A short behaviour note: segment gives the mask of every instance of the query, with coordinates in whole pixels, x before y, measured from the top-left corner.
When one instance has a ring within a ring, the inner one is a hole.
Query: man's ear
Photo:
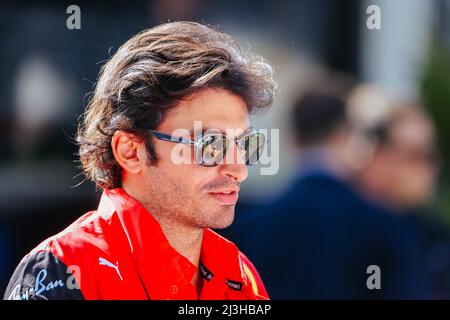
[[[116,160],[122,168],[126,171],[130,173],[139,173],[144,160],[140,155],[139,151],[139,147],[142,142],[132,134],[119,130],[114,133],[111,141],[111,145],[113,154]]]

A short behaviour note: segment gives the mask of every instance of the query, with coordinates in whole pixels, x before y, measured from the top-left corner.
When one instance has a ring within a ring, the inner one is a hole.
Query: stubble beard
[[[208,194],[199,190],[194,191],[187,185],[181,181],[171,177],[158,168],[153,167],[151,171],[152,177],[146,180],[150,182],[145,184],[147,190],[146,195],[145,206],[156,219],[161,223],[176,224],[196,229],[212,228],[213,229],[222,229],[230,226],[234,219],[235,205],[222,205],[214,203],[214,200],[210,198]],[[158,184],[152,183],[150,181],[158,181]]]

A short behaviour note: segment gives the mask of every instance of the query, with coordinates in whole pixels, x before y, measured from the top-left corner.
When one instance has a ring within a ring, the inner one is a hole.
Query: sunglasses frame
[[[199,144],[205,136],[212,135],[212,133],[210,134],[203,135],[199,137],[195,140],[184,138],[185,137],[174,136],[155,130],[148,130],[148,132],[158,139],[164,141],[175,143],[187,144],[188,145],[193,145],[196,150],[195,151],[197,154],[197,148],[203,148]],[[214,133],[215,134],[224,136],[227,140],[235,143],[239,150],[241,150],[240,142],[243,138],[255,133],[259,134],[263,136],[265,140],[262,146],[264,147],[267,142],[266,136],[258,130],[251,128],[238,137],[230,138],[223,133],[222,132]],[[218,165],[218,162],[213,165],[206,165],[202,163],[196,163],[199,165],[206,167],[213,167]],[[256,163],[248,163],[247,166],[251,166]],[[226,152],[223,155],[224,158],[226,156]],[[258,157],[259,161],[260,154]]]

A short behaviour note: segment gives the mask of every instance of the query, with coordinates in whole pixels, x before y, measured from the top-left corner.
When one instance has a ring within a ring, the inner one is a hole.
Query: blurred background
[[[41,241],[61,230],[85,212],[96,209],[100,194],[90,182],[85,182],[76,163],[76,148],[73,142],[78,120],[87,103],[101,65],[128,39],[139,31],[167,21],[192,20],[214,25],[237,38],[242,45],[264,56],[274,67],[279,92],[272,109],[254,121],[254,127],[280,129],[279,171],[274,176],[259,175],[259,168],[251,168],[248,181],[243,184],[235,226],[222,232],[242,247],[258,268],[273,298],[450,298],[450,142],[450,35],[450,0],[315,0],[254,0],[154,0],[129,2],[109,1],[3,1],[0,6],[0,292],[4,291],[10,276],[22,257]],[[366,295],[367,264],[380,265],[385,295]],[[74,3],[81,9],[81,29],[68,30],[66,9]],[[379,7],[381,29],[369,29],[367,23],[373,13],[366,11],[371,4]],[[282,274],[297,274],[292,279]]]

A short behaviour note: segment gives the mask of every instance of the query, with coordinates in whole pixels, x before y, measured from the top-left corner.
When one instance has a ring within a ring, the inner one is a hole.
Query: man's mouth
[[[223,205],[235,205],[238,199],[239,195],[239,190],[223,190],[219,191],[209,192],[208,195],[215,199]]]

